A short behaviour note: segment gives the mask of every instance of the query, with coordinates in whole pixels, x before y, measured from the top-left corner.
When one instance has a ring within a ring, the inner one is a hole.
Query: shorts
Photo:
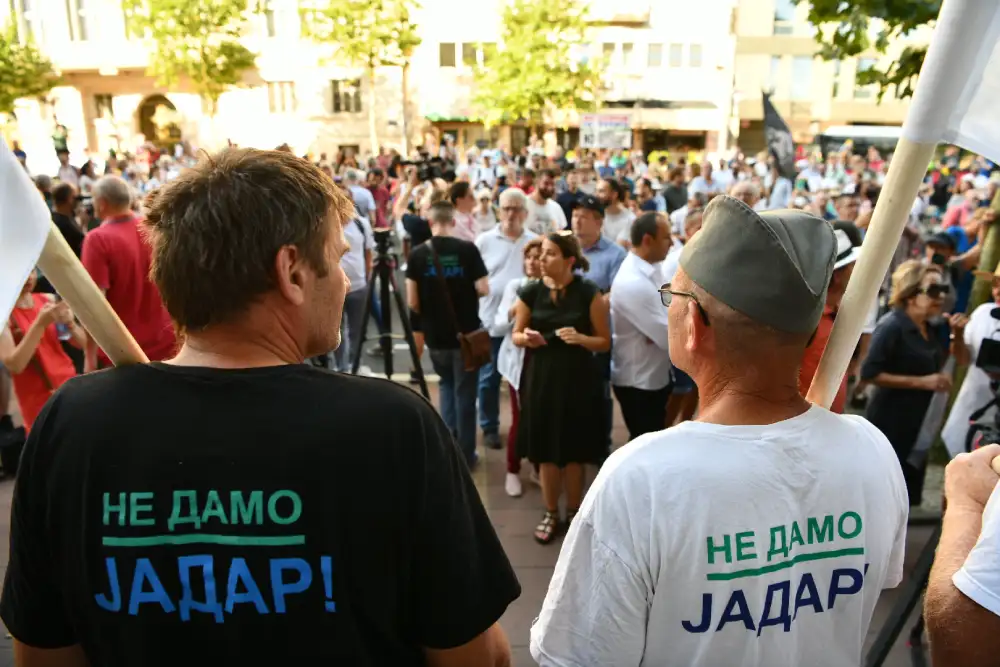
[[[421,319],[420,313],[415,312],[411,309],[409,312],[409,319],[412,331],[415,332],[422,332]]]
[[[695,388],[695,384],[690,376],[679,369],[673,367],[672,371],[673,375],[673,387],[670,393],[677,395],[690,394]]]

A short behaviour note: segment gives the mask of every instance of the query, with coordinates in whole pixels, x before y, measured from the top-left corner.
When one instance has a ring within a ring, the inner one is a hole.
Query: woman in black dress
[[[875,330],[867,356],[862,365],[860,377],[876,386],[865,417],[883,432],[895,451],[903,471],[911,507],[920,505],[926,464],[914,465],[909,458],[920,432],[928,408],[935,392],[948,391],[951,386],[951,375],[941,372],[951,350],[958,364],[968,363],[968,352],[962,341],[967,318],[960,314],[942,317],[942,306],[950,288],[941,282],[940,267],[917,260],[909,260],[898,267],[892,277],[891,311],[880,320]]]
[[[601,374],[593,354],[610,350],[609,312],[607,303],[594,283],[574,274],[575,269],[587,270],[589,265],[576,238],[569,232],[549,234],[543,242],[541,260],[543,279],[530,282],[520,289],[515,306],[515,321],[512,338],[515,345],[532,349],[523,372],[520,395],[521,412],[517,435],[518,452],[538,466],[546,511],[533,536],[543,545],[551,542],[560,528],[558,505],[563,485],[567,495],[567,525],[575,515],[583,499],[584,463],[598,463],[604,456],[606,434]]]

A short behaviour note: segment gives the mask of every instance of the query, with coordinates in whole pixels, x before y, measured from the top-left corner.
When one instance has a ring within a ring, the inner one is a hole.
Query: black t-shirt
[[[421,327],[427,344],[432,349],[456,349],[460,346],[456,334],[472,332],[482,326],[479,319],[479,298],[475,289],[475,281],[488,275],[482,256],[473,243],[452,237],[434,237],[431,241],[436,249],[461,332],[456,332],[443,289],[441,280],[438,276],[430,246],[426,244],[413,248],[407,262],[406,278],[417,282],[419,289]]]
[[[69,380],[53,397],[36,420],[23,455],[13,500],[10,547],[0,615],[14,638],[33,647],[50,648],[81,644],[92,666],[250,665],[424,665],[422,647],[447,648],[466,643],[496,622],[521,591],[451,435],[431,406],[411,390],[379,380],[332,373],[303,365],[237,370],[186,368],[154,364],[113,369]]]
[[[429,223],[426,219],[414,214],[408,213],[402,216],[401,221],[405,230],[410,237],[411,247],[415,247],[429,240],[432,236]]]
[[[581,193],[578,191],[573,192],[568,190],[556,196],[556,201],[563,210],[568,224],[567,228],[571,227],[572,215],[573,211],[577,205]]]

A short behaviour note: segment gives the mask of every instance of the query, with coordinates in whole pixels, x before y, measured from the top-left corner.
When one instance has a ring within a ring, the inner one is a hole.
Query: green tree
[[[21,42],[15,25],[7,25],[0,36],[0,114],[14,115],[15,100],[32,97],[44,97],[51,89],[59,84],[60,80],[51,63],[30,41]]]
[[[181,79],[187,80],[206,103],[211,117],[215,115],[219,98],[226,89],[239,84],[245,71],[254,67],[256,56],[241,43],[249,9],[247,0],[125,0],[124,6],[129,29],[133,33],[146,36],[155,43],[155,51],[151,58],[149,70],[164,87],[174,85]]]
[[[537,127],[544,127],[554,111],[575,111],[595,108],[602,88],[601,66],[579,57],[587,43],[587,5],[576,0],[549,0],[543,3],[532,0],[513,0],[503,9],[501,42],[476,71],[475,103],[480,108],[480,116],[487,125],[523,120]]]
[[[852,0],[848,3],[841,0],[793,0],[797,2],[809,2],[809,20],[817,29],[815,38],[819,45],[818,55],[830,61],[856,57],[872,50],[883,54],[890,44],[914,30],[935,22],[943,0]],[[900,98],[911,97],[926,51],[926,45],[907,45],[896,59],[883,67],[876,67],[857,72],[858,85],[876,84],[879,88],[879,98],[892,89]]]
[[[302,5],[303,33],[316,42],[333,45],[332,59],[349,65],[364,67],[368,83],[368,114],[371,151],[377,153],[379,146],[376,124],[376,105],[375,85],[377,69],[390,66],[408,67],[410,54],[420,42],[412,15],[418,5],[412,0],[316,0]],[[404,89],[403,95],[405,115],[407,95]],[[408,125],[404,117],[404,129]]]

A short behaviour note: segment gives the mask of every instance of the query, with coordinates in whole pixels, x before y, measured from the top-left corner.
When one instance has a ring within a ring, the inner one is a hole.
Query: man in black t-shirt
[[[478,372],[465,370],[458,338],[458,333],[468,333],[481,327],[479,316],[479,298],[489,292],[488,274],[480,252],[473,243],[449,236],[454,226],[454,207],[448,202],[437,202],[430,207],[431,240],[413,249],[407,261],[407,295],[410,309],[420,314],[421,325],[436,373],[440,376],[440,411],[445,422],[456,438],[470,468],[476,464],[476,407]]]
[[[509,666],[509,644],[496,622],[521,591],[452,437],[431,406],[409,389],[381,380],[338,374],[302,364],[305,359],[337,346],[347,280],[340,263],[354,205],[318,168],[290,153],[229,148],[161,187],[147,205],[154,280],[185,343],[172,361],[117,368],[71,379],[54,395],[36,420],[25,448],[13,498],[10,545],[0,616],[13,637],[17,664],[131,666],[307,665],[486,667]]]

